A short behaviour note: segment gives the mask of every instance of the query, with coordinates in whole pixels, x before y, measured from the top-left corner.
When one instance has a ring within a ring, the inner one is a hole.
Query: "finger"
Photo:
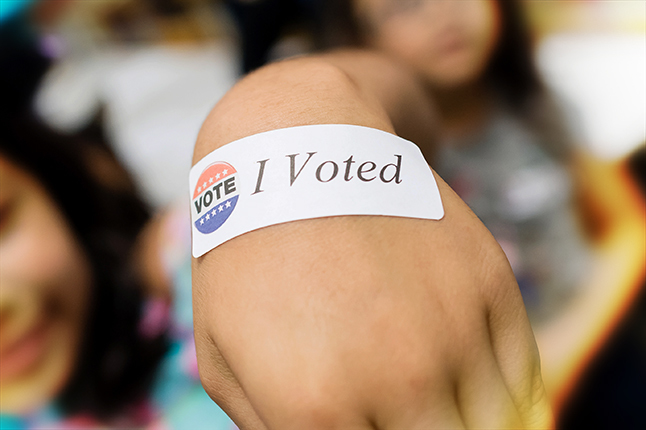
[[[500,373],[524,424],[528,428],[549,428],[553,426],[553,420],[542,382],[538,352],[517,283],[504,253],[493,237],[466,206],[442,180],[438,177],[438,186],[442,194],[446,212],[443,222],[450,221],[461,227],[452,231],[457,241],[461,231],[466,231],[472,239],[469,247],[464,241],[460,243],[466,254],[469,248],[477,250],[475,255],[469,254],[476,271],[478,288],[472,293],[479,295],[484,301],[493,355],[500,369]]]
[[[449,395],[446,400],[450,399],[444,408],[438,408],[438,400],[429,401],[429,407],[421,410],[412,411],[408,408],[404,407],[400,409],[398,414],[385,425],[375,427],[379,430],[401,430],[399,429],[414,430],[449,429],[458,430],[468,428],[462,419],[458,406],[454,397]]]
[[[554,424],[551,409],[545,391],[541,374],[539,353],[517,284],[506,260],[498,256],[493,264],[488,284],[493,286],[488,302],[488,323],[493,351],[500,369],[502,376],[520,415],[524,428],[552,428]],[[502,250],[497,251],[502,255]]]
[[[522,428],[522,422],[514,402],[507,388],[490,343],[487,325],[484,317],[481,324],[471,329],[475,332],[479,332],[474,338],[482,340],[482,342],[470,345],[461,355],[461,364],[456,383],[456,401],[459,406],[461,415],[467,428],[494,428],[498,429],[515,428]]]
[[[373,413],[369,415],[377,430],[397,430],[401,429],[414,430],[449,429],[467,429],[460,410],[455,381],[456,371],[451,369],[450,363],[438,366],[433,366],[442,371],[429,376],[412,377],[407,373],[407,369],[401,369],[402,379],[401,383],[379,391],[380,397],[378,403],[373,404]]]

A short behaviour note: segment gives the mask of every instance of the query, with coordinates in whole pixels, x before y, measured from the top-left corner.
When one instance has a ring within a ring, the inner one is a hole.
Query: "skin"
[[[74,366],[82,334],[89,297],[91,278],[88,261],[60,210],[35,178],[0,155],[0,411],[10,413],[23,413],[37,407],[54,396],[66,382]]]
[[[194,323],[200,375],[206,391],[244,429],[330,429],[547,428],[553,424],[542,382],[538,354],[515,279],[499,245],[463,202],[436,175],[446,214],[440,221],[377,217],[339,217],[300,221],[264,228],[232,239],[193,262]],[[357,50],[272,64],[241,81],[217,104],[203,125],[195,147],[194,163],[216,148],[243,137],[268,130],[299,125],[333,123],[363,125],[402,135],[418,134],[423,124],[434,124],[433,108],[422,94],[423,84],[409,69],[380,54]]]
[[[396,58],[422,74],[432,86],[441,89],[454,89],[471,84],[479,80],[499,39],[498,11],[495,2],[490,0],[449,1],[445,0],[355,0],[356,13],[367,29],[367,35],[370,42],[375,48]]]

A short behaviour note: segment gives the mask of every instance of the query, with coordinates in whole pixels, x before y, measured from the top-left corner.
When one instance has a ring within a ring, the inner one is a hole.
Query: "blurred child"
[[[0,77],[4,93],[0,101],[0,311],[0,429],[126,427],[231,429],[235,426],[204,392],[198,380],[192,326],[188,220],[183,211],[173,210],[153,220],[127,174],[118,163],[97,131],[86,130],[74,135],[60,135],[38,121],[32,113],[33,95],[51,61],[25,8],[1,17]],[[23,1],[23,6],[48,4]]]
[[[56,134],[28,116],[22,115],[3,120],[0,147],[0,405],[2,428],[89,428],[100,427],[209,428],[234,429],[232,422],[205,394],[198,381],[193,341],[190,296],[190,269],[187,257],[190,239],[186,220],[173,212],[149,224],[149,215],[125,173],[102,145]]]
[[[536,323],[552,316],[573,292],[585,270],[587,259],[586,247],[571,207],[573,192],[568,170],[573,151],[558,112],[539,78],[533,60],[528,30],[522,15],[519,2],[486,0],[459,1],[429,0],[342,0],[330,2],[328,16],[336,16],[331,23],[336,30],[346,23],[346,39],[378,49],[405,63],[422,78],[439,114],[441,134],[436,152],[426,154],[438,172],[471,208],[493,234],[505,251],[519,283],[531,319]]]

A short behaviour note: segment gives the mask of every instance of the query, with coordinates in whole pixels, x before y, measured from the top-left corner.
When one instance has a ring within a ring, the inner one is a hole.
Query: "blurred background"
[[[12,101],[3,105],[2,117],[10,119],[14,111],[28,110],[62,135],[86,135],[105,143],[132,177],[146,204],[154,211],[188,200],[188,178],[194,142],[202,122],[216,101],[245,73],[272,61],[343,43],[341,33],[326,27],[324,0],[0,0],[0,32],[3,97]],[[562,325],[535,328],[544,361],[553,362],[554,405],[562,428],[645,428],[646,380],[646,299],[644,291],[644,218],[646,115],[646,1],[559,1],[523,0],[522,5],[530,25],[534,56],[540,75],[561,105],[565,122],[587,167],[576,173],[591,190],[579,205],[595,233],[592,247],[607,263],[603,289],[591,286],[572,312],[568,327],[581,346],[569,350]]]
[[[100,119],[107,136],[120,158],[131,170],[150,204],[159,207],[185,195],[182,181],[186,176],[190,150],[200,123],[212,106],[241,75],[269,61],[313,51],[321,45],[321,31],[321,0],[227,0],[103,0],[99,1],[49,0],[36,1],[2,0],[3,45],[20,36],[22,46],[47,59],[32,107],[49,125],[66,132],[75,132]],[[537,64],[547,84],[567,106],[568,125],[576,132],[577,141],[596,156],[606,160],[617,160],[635,150],[646,138],[644,129],[646,76],[644,28],[646,24],[644,1],[538,1],[524,0],[533,33]]]

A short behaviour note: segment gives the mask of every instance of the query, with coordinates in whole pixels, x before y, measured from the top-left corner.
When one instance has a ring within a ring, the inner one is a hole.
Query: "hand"
[[[437,221],[384,217],[351,216],[300,221],[272,226],[237,237],[193,261],[194,317],[197,351],[202,382],[209,395],[244,429],[321,429],[546,428],[553,424],[540,373],[538,353],[515,279],[503,252],[481,222],[437,175],[446,217]],[[374,127],[393,132],[388,106],[370,104],[379,98],[364,88],[358,95],[347,76],[317,62],[299,61],[271,66],[243,81],[214,109],[197,140],[196,160],[220,144],[267,129],[311,123],[347,123]],[[393,79],[389,84],[396,85],[405,79]]]
[[[194,263],[195,328],[201,376],[208,393],[240,423],[251,422],[248,428],[309,429],[325,428],[390,429],[469,428],[549,428],[549,409],[544,394],[536,347],[515,280],[502,251],[486,229],[450,189],[438,178],[447,215],[440,221],[371,217],[344,217],[302,221],[270,227],[235,238]]]

